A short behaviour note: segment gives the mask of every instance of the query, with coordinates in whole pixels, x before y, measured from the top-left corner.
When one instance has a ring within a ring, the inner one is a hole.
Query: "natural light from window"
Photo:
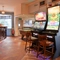
[[[2,26],[7,26],[8,29],[11,29],[12,27],[12,16],[10,15],[1,15],[0,13],[0,24],[4,25]]]

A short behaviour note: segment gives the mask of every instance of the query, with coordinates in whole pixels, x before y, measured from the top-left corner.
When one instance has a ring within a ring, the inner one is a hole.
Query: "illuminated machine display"
[[[59,17],[60,19],[59,15],[60,17],[59,11],[60,13],[59,8],[60,10],[59,6],[55,6],[55,7],[48,8],[48,21],[46,30],[56,30],[57,31],[59,27]]]
[[[36,12],[35,19],[35,20],[39,21],[43,21],[46,20],[46,12],[38,12],[37,14]]]
[[[44,29],[46,22],[45,21],[43,22],[37,22],[37,20],[34,24],[33,28],[36,29],[40,30],[44,30]]]
[[[46,21],[47,20],[46,17],[46,12],[39,12],[35,14],[35,21],[33,27],[35,29],[41,31],[45,29]]]

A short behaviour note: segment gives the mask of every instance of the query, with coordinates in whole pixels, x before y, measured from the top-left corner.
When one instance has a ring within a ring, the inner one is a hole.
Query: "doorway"
[[[2,26],[6,26],[7,28],[6,35],[9,36],[11,35],[12,23],[12,15],[3,14],[5,15],[0,14],[0,23]]]

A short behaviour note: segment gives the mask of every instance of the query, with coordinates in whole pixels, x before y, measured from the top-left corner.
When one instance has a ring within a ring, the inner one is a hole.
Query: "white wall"
[[[21,14],[21,4],[17,5],[14,9],[14,16],[17,16]]]
[[[19,31],[18,28],[18,18],[16,16],[14,19],[14,24],[15,36],[18,36]]]

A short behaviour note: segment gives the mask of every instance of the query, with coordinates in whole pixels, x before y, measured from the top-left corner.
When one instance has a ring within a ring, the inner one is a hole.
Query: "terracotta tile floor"
[[[20,39],[20,37],[7,37],[6,39],[2,40],[0,40],[0,60],[43,60],[45,59],[37,58],[33,55],[33,53],[30,54],[25,52],[24,48],[25,46],[25,42]]]
[[[26,53],[24,49],[24,40],[23,42],[20,38],[14,37],[8,37],[5,39],[0,41],[0,60],[21,60],[25,54]]]

